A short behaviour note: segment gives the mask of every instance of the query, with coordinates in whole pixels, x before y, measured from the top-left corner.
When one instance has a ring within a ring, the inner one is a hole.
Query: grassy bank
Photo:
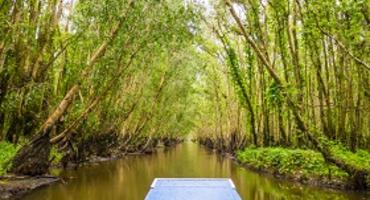
[[[238,161],[245,165],[258,170],[265,171],[272,174],[287,177],[285,178],[294,179],[303,182],[310,182],[319,185],[324,184],[331,187],[344,187],[348,186],[348,174],[334,165],[326,163],[320,153],[312,150],[294,149],[289,149],[278,147],[256,148],[250,147],[236,153]],[[340,147],[336,146],[335,153],[342,158],[353,163],[362,168],[369,170],[370,166],[370,156],[369,152],[362,150],[353,153]]]

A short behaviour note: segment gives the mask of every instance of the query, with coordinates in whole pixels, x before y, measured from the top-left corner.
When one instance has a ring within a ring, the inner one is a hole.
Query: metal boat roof
[[[239,196],[231,179],[225,178],[155,178],[152,184],[151,188],[146,197],[145,200],[241,200],[240,196]]]

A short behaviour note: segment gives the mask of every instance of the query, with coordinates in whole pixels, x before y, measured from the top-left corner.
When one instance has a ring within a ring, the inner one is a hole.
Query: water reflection
[[[366,199],[370,196],[352,193],[336,192],[325,190],[318,188],[304,186],[263,176],[237,166],[232,160],[217,155],[204,149],[193,143],[186,143],[168,151],[163,150],[153,155],[127,157],[120,160],[106,162],[94,165],[81,167],[76,170],[68,170],[61,172],[61,176],[70,178],[66,184],[58,184],[43,188],[28,195],[23,199],[30,200],[84,200],[82,199],[97,200],[105,199],[114,200],[143,200],[148,190],[153,179],[157,177],[231,177],[237,187],[238,191],[244,200],[252,200],[305,199],[326,199],[331,200],[354,199]]]

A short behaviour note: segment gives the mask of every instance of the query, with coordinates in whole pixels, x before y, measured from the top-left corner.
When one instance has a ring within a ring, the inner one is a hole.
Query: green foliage
[[[233,47],[230,46],[230,44],[227,39],[224,39],[225,43],[225,45],[229,46],[225,47],[227,52],[229,62],[230,73],[235,86],[235,90],[238,94],[238,95],[242,104],[246,104],[248,103],[245,103],[250,101],[246,88],[246,83],[245,78],[242,74],[237,55]]]
[[[2,141],[1,143],[0,141],[0,175],[2,175],[6,173],[10,166],[10,162],[9,162],[15,155],[17,151],[20,147],[20,145],[16,145]]]
[[[283,101],[282,91],[278,84],[275,83],[277,82],[273,82],[269,88],[267,90],[266,94],[266,98],[270,104],[271,103],[273,105],[281,105],[281,104]]]
[[[366,170],[370,172],[370,152],[365,150],[359,149],[355,152],[350,151],[349,149],[340,143],[322,138],[320,138],[322,145],[326,146],[332,155],[336,158],[342,160],[347,163],[359,169],[361,169]]]
[[[63,158],[63,154],[56,149],[58,148],[53,147],[51,150],[50,155],[50,159],[51,159],[53,164],[59,164],[62,158]]]
[[[323,177],[327,178],[331,177],[344,180],[349,175],[335,166],[325,162],[323,157],[322,157],[321,153],[312,150],[294,149],[287,149],[279,147],[269,147],[267,148],[247,148],[237,153],[237,159],[241,162],[248,165],[262,169],[266,169],[275,171],[281,174],[295,176],[302,176],[308,178],[317,177]]]

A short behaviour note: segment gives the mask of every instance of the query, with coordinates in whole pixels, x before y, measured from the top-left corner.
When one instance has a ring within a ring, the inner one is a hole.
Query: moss
[[[2,141],[1,143],[0,141],[0,175],[4,175],[6,172],[10,167],[10,160],[13,158],[20,147],[22,145],[17,145],[10,143]]]

